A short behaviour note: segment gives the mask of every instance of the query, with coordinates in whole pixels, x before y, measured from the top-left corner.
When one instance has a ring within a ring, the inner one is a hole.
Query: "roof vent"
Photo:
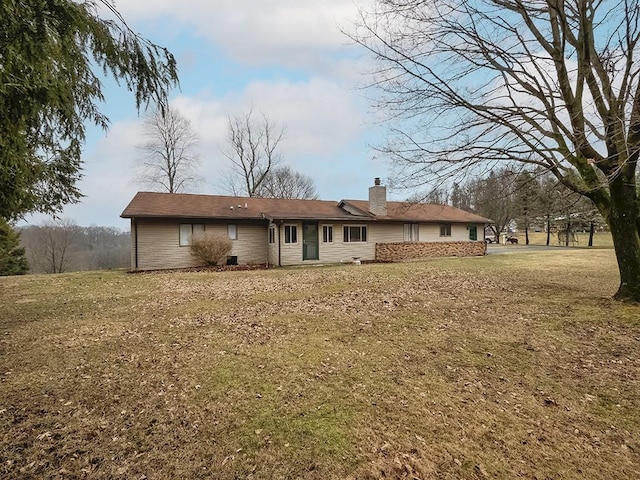
[[[234,209],[233,205],[229,207],[231,208],[229,209],[233,210]]]

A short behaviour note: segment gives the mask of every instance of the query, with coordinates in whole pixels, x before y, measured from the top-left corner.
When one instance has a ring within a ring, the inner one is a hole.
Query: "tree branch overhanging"
[[[634,264],[632,277],[640,281],[640,238],[637,228],[627,230],[623,220],[640,225],[636,176],[640,142],[640,104],[637,100],[639,70],[635,60],[640,38],[640,6],[637,0],[575,0],[559,2],[555,0],[432,0],[424,1],[378,0],[371,12],[362,11],[352,39],[374,57],[376,68],[371,73],[377,108],[386,113],[390,125],[388,142],[380,148],[394,164],[397,184],[414,184],[430,180],[435,182],[500,162],[519,162],[543,167],[571,190],[591,199],[612,229],[619,264]],[[629,294],[628,282],[621,282],[621,296]],[[640,298],[640,289],[629,295]]]

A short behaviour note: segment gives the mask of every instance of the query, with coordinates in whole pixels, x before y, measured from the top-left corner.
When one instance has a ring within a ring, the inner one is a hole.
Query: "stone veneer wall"
[[[390,261],[390,262],[414,259],[427,257],[472,256],[481,256],[486,254],[486,243],[481,241],[456,241],[452,242],[409,242],[387,243],[377,243],[375,250],[375,259],[378,261]]]

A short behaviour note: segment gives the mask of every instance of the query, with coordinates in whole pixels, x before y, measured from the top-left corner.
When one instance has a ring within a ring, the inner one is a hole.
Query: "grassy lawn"
[[[613,248],[613,241],[609,232],[594,232],[593,247],[596,248]],[[570,245],[576,247],[588,247],[589,237],[589,232],[575,232],[575,242],[570,238]],[[535,245],[546,245],[547,236],[546,232],[530,232],[529,235],[530,244]],[[552,233],[550,237],[550,246],[556,246],[560,245],[557,233]],[[525,233],[524,231],[516,233],[520,244],[525,244]]]
[[[389,264],[280,269],[264,271],[132,274],[117,271],[0,278],[0,478],[180,479],[195,478],[318,479],[394,478],[480,479],[485,478],[586,479],[640,478],[640,307],[611,302],[618,280],[613,250],[564,249],[559,251]]]

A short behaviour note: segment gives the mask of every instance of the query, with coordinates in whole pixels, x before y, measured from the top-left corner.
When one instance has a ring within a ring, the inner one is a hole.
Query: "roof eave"
[[[162,219],[188,219],[211,220],[268,220],[268,218],[261,214],[260,216],[244,216],[242,217],[202,215],[184,214],[128,214],[124,213],[119,216],[122,218],[139,218]]]

